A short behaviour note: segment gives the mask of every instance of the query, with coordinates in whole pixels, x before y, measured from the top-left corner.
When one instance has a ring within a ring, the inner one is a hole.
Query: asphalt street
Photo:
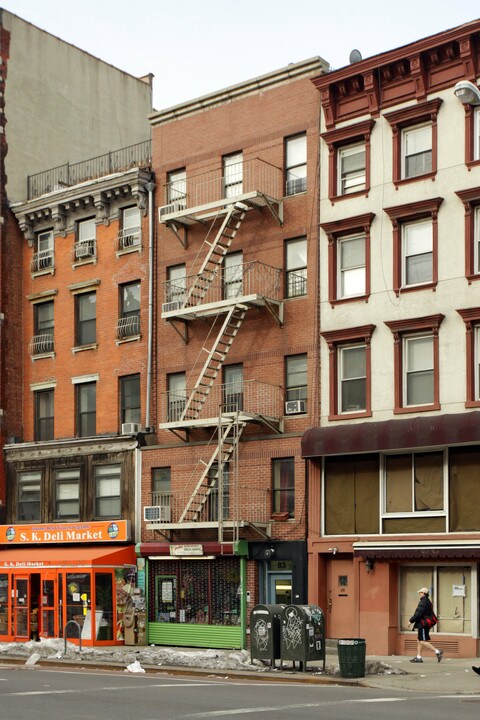
[[[383,720],[401,720],[421,714],[423,720],[435,720],[454,717],[458,720],[479,720],[480,694],[467,696],[447,692],[430,694],[388,689],[345,686],[272,682],[265,678],[258,679],[218,677],[207,678],[170,676],[160,674],[130,675],[121,670],[107,671],[88,668],[48,669],[37,667],[0,666],[0,718],[34,718],[38,720],[50,720],[61,717],[73,720],[190,720],[205,718],[231,719],[237,717],[267,720]]]

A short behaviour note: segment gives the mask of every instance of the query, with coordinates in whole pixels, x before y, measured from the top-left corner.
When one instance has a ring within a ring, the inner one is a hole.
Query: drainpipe
[[[151,401],[152,383],[153,344],[153,278],[154,268],[153,264],[154,258],[154,228],[153,221],[154,199],[153,195],[156,186],[154,181],[152,179],[144,186],[149,195],[148,205],[149,223],[149,268],[148,291],[148,335],[147,358],[147,375],[145,425],[147,432],[150,428]]]

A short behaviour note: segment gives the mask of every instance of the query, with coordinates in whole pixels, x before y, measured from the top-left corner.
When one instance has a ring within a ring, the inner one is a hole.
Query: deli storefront
[[[71,642],[78,642],[80,636],[82,645],[124,644],[123,613],[128,600],[134,594],[136,583],[136,561],[134,544],[126,544],[129,536],[128,521],[114,521],[82,523],[57,523],[50,525],[20,525],[0,526],[0,641],[26,641],[32,639],[67,637]]]

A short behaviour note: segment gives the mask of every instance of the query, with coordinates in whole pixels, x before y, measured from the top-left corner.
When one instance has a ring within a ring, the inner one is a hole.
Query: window
[[[234,197],[243,193],[243,156],[242,152],[222,157],[223,173],[223,196],[226,198]]]
[[[343,299],[365,295],[366,287],[366,280],[365,235],[362,234],[358,235],[341,237],[338,239],[337,252],[338,271],[337,283],[337,287],[339,295],[339,299]]]
[[[383,464],[384,470],[384,514],[404,516],[415,513],[438,514],[445,514],[444,491],[446,472],[446,454],[443,450],[438,452],[425,452],[385,455]]]
[[[160,508],[159,515],[160,515],[159,519],[163,522],[169,522],[171,518],[171,468],[169,467],[152,468],[152,505]]]
[[[285,244],[286,264],[286,298],[296,297],[307,295],[307,243],[306,238],[296,238],[298,239],[287,240]]]
[[[171,422],[180,420],[186,405],[186,374],[183,372],[168,375],[167,379],[168,393],[168,421]]]
[[[36,441],[45,441],[54,439],[54,389],[46,389],[40,390],[34,392],[35,420],[35,425],[34,432]]]
[[[476,186],[462,191],[456,191],[456,194],[464,204],[465,214],[465,274],[469,282],[480,279],[480,187]]]
[[[77,321],[76,326],[76,345],[80,346],[96,344],[96,292],[90,292],[76,295],[76,317]]]
[[[345,195],[365,190],[366,185],[365,148],[365,143],[350,146],[340,147],[337,152],[338,152],[337,164],[338,168],[338,182],[337,195]]]
[[[80,470],[76,468],[55,469],[55,520],[78,520],[80,517],[80,500],[79,496],[80,480]]]
[[[368,298],[370,294],[370,269],[371,265],[370,250],[370,228],[375,216],[372,212],[367,214],[321,224],[321,226],[328,238],[328,267],[329,283],[328,287],[329,299],[332,306],[338,303]]]
[[[229,463],[224,463],[221,470],[222,474],[221,482],[222,492],[220,495],[220,470],[218,462],[214,461],[208,472],[208,485],[211,490],[208,498],[207,509],[207,516],[206,520],[210,522],[218,522],[219,516],[219,505],[221,505],[222,513],[222,519],[227,520],[230,516],[230,484]]]
[[[474,111],[474,160],[479,161],[480,159],[480,108],[476,107]]]
[[[33,308],[34,314],[34,336],[32,340],[30,351],[32,355],[51,353],[54,351],[54,300],[44,302],[36,303]]]
[[[432,198],[434,199],[384,209],[392,222],[393,234],[393,288],[398,297],[401,292],[427,288],[433,289],[438,283],[438,210],[444,198]]]
[[[90,218],[77,223],[77,241],[75,245],[75,260],[90,259],[96,255],[96,231],[95,218]]]
[[[289,518],[294,518],[295,487],[294,474],[294,458],[283,458],[272,460],[272,512],[287,512]]]
[[[165,299],[166,303],[178,303],[182,305],[186,298],[186,289],[187,285],[186,274],[186,267],[184,263],[167,268],[167,281],[165,285],[166,290],[165,295]]]
[[[438,619],[438,624],[429,632],[472,636],[473,630],[472,619],[477,615],[476,596],[473,590],[476,580],[472,571],[472,567],[467,565],[449,563],[442,566],[428,565],[422,563],[418,565],[406,565],[399,568],[399,589],[400,631],[408,631],[412,628],[409,619],[418,602],[418,588],[425,586],[430,589],[430,598],[433,603]],[[459,596],[452,591],[455,587],[461,588]]]
[[[95,489],[95,516],[97,519],[106,518],[117,518],[121,517],[121,466],[118,464],[113,465],[98,465],[94,467]]]
[[[415,319],[386,322],[394,336],[395,413],[407,412],[414,408],[416,412],[423,410],[440,409],[439,398],[439,363],[438,334],[439,328],[444,316],[440,314]]]
[[[120,377],[121,423],[141,423],[140,379],[140,375],[130,375],[132,376]]]
[[[223,262],[224,266],[223,273],[223,291],[224,299],[229,299],[238,297],[243,295],[243,256],[242,252],[237,252],[235,253],[230,253],[226,255]]]
[[[393,183],[397,185],[403,182],[409,182],[418,178],[432,177],[436,174],[437,166],[437,115],[443,100],[439,98],[418,104],[384,115],[392,128],[393,156]]]
[[[402,224],[402,287],[406,287],[420,284],[431,283],[433,276],[433,243],[432,224],[430,220],[423,220],[415,222]]]
[[[53,230],[48,230],[37,233],[35,239],[36,251],[33,256],[31,266],[31,272],[34,273],[53,268],[54,262],[54,241]]]
[[[286,138],[285,143],[285,160],[286,188],[285,195],[288,196],[306,192],[307,188],[307,143],[306,132],[298,135]]]
[[[141,239],[141,216],[139,207],[135,205],[127,208],[123,208],[121,212],[121,222],[122,226],[119,235],[119,249],[121,250],[126,249],[140,245]]]
[[[96,382],[80,383],[76,385],[77,397],[77,435],[80,437],[87,437],[96,435]]]
[[[183,168],[168,173],[167,180],[167,203],[175,206],[175,210],[182,210],[187,206],[186,179],[186,170]]]
[[[140,335],[140,282],[137,281],[120,286],[119,290],[120,310],[120,316],[117,326],[117,339],[123,339],[129,337]]]
[[[302,412],[306,412],[307,392],[307,353],[306,354],[291,356],[285,358],[286,386],[286,401],[303,401]]]
[[[328,345],[329,351],[329,384],[330,412],[329,419],[340,419],[371,415],[371,339],[375,326],[370,324],[365,326],[336,331],[330,331],[321,333]]]
[[[326,456],[324,462],[323,487],[324,501],[323,517],[324,535],[379,534],[380,485],[379,458],[378,454],[372,455],[366,454],[358,455],[352,456]]]
[[[223,404],[223,412],[234,412],[243,411],[244,394],[243,367],[241,364],[234,365],[224,366],[223,371],[224,391]]]
[[[466,407],[476,407],[480,406],[480,307],[464,309],[456,310],[464,321],[466,328]]]
[[[328,188],[329,198],[333,201],[361,193],[366,194],[370,188],[370,136],[375,123],[374,119],[323,133],[321,136],[328,146],[329,154],[329,162],[328,171],[329,175]]]
[[[338,346],[338,407],[341,414],[348,413],[358,413],[366,410],[366,389],[367,382],[366,367],[367,349],[365,344],[354,345]]]
[[[41,483],[42,477],[40,471],[27,471],[18,473],[17,477],[18,481],[18,513],[17,518],[18,522],[41,522]]]

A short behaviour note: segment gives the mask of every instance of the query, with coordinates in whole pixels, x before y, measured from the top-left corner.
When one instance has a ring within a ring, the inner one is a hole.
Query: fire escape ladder
[[[231,458],[238,444],[245,423],[239,423],[237,418],[233,418],[228,421],[227,425],[222,427],[220,442],[216,444],[209,460],[205,464],[201,476],[178,522],[197,522],[213,490],[218,490],[218,479],[220,472],[223,473]],[[215,499],[218,503],[218,507],[223,508],[223,496]],[[209,473],[215,463],[217,464],[215,472]],[[212,508],[212,515],[216,516],[217,508]]]
[[[248,307],[241,304],[236,304],[228,311],[212,347],[208,352],[207,358],[194,387],[188,398],[180,420],[194,420],[198,418],[221,368],[245,317]]]
[[[198,272],[196,280],[192,285],[186,297],[184,307],[195,306],[201,304],[212,282],[216,276],[226,254],[241,225],[246,213],[247,207],[240,203],[230,205],[216,236],[212,242],[205,241],[209,248],[205,258]]]

